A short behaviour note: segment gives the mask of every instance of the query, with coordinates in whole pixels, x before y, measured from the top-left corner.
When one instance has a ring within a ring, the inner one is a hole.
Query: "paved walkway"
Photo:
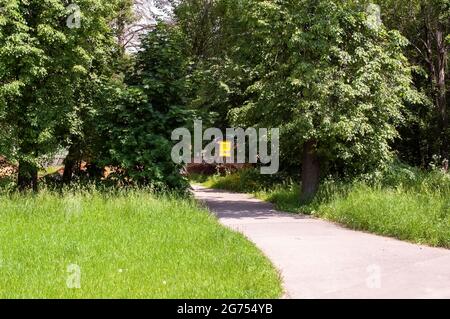
[[[215,212],[223,224],[242,233],[259,247],[272,261],[282,274],[287,298],[450,298],[450,250],[431,248],[356,231],[345,229],[332,223],[308,217],[288,214],[275,211],[270,204],[262,202],[247,195],[207,189],[195,185],[194,193],[197,198],[205,202],[210,209]]]

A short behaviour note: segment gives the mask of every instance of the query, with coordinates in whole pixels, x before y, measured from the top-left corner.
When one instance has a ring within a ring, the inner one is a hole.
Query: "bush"
[[[128,80],[129,87],[122,92],[118,99],[118,104],[106,112],[104,120],[104,134],[107,138],[106,154],[103,158],[104,164],[115,168],[111,178],[123,184],[142,185],[151,185],[156,188],[187,189],[187,182],[180,172],[182,167],[173,163],[171,156],[172,143],[171,134],[174,129],[185,126],[188,119],[188,112],[183,108],[186,79],[187,60],[183,53],[183,39],[176,27],[167,26],[160,24],[142,41],[142,50],[138,54],[134,72]]]

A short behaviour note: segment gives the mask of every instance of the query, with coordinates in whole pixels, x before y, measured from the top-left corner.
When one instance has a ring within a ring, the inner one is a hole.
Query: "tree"
[[[356,174],[383,166],[392,156],[388,143],[397,135],[396,126],[401,120],[401,111],[405,99],[416,98],[411,86],[410,69],[402,51],[406,41],[398,32],[388,31],[383,25],[369,25],[367,14],[347,1],[304,0],[295,2],[261,1],[248,1],[241,17],[250,33],[235,36],[238,40],[234,47],[236,51],[232,58],[238,66],[250,61],[255,64],[247,65],[259,73],[261,77],[247,88],[247,95],[251,97],[239,108],[230,110],[235,125],[250,125],[264,127],[281,127],[284,141],[288,140],[297,142],[297,160],[302,163],[302,201],[307,202],[313,198],[318,189],[320,177],[329,172],[329,168],[340,168],[344,174]],[[248,52],[252,52],[253,58],[248,60]]]
[[[37,189],[37,177],[40,158],[58,148],[65,136],[58,136],[57,132],[63,123],[70,123],[75,129],[77,120],[76,111],[84,102],[80,100],[80,90],[84,81],[95,80],[98,66],[107,63],[106,57],[110,54],[109,48],[114,38],[108,21],[114,8],[114,2],[99,0],[79,0],[77,6],[65,6],[64,2],[54,0],[46,1],[32,0],[28,1],[10,0],[1,0],[2,13],[0,20],[0,126],[4,128],[10,143],[3,143],[0,152],[19,163],[18,185],[20,189]]]
[[[192,90],[187,95],[191,97],[189,107],[196,111],[197,115],[212,126],[224,129],[230,126],[228,115],[230,109],[241,106],[247,99],[246,88],[254,82],[258,74],[250,67],[251,63],[238,65],[236,60],[232,59],[236,44],[237,37],[246,35],[249,31],[245,29],[245,25],[240,19],[245,1],[231,0],[183,0],[175,9],[175,20],[186,37],[187,49],[192,61],[190,75],[191,86]],[[250,51],[246,58],[252,60]],[[242,59],[242,49],[239,53]],[[250,45],[245,47],[251,49]]]
[[[380,0],[376,2],[381,6],[382,19],[388,27],[399,30],[409,41],[409,45],[404,50],[410,62],[415,66],[414,82],[418,89],[429,98],[430,103],[421,103],[421,105],[411,105],[408,110],[412,121],[408,122],[409,127],[404,128],[404,138],[414,142],[404,146],[407,152],[414,151],[412,164],[428,164],[431,160],[433,155],[439,155],[444,159],[449,159],[449,145],[450,141],[448,101],[448,79],[449,75],[448,50],[450,43],[449,31],[450,27],[450,1],[446,0]]]
[[[117,20],[119,33],[118,34],[118,41],[120,46],[124,49],[135,52],[140,49],[140,40],[161,21],[167,23],[171,22],[173,17],[173,8],[178,4],[179,0],[127,0],[128,4],[122,8],[120,15],[120,19]],[[132,4],[131,11],[129,4]]]
[[[152,186],[159,189],[175,189],[184,190],[188,184],[180,174],[181,167],[173,162],[171,158],[171,151],[173,144],[171,140],[171,134],[174,129],[185,125],[189,114],[184,109],[185,104],[186,80],[188,61],[184,52],[184,38],[177,27],[163,24],[159,24],[142,39],[142,48],[136,57],[134,71],[126,81],[128,86],[117,96],[117,103],[110,103],[111,109],[103,111],[102,122],[104,135],[109,137],[104,141],[107,152],[103,159],[106,164],[115,168],[115,173],[112,177],[117,178],[121,183],[126,184],[145,186]]]
[[[90,178],[96,178],[101,177],[102,169],[96,165],[101,162],[104,141],[108,137],[102,136],[102,132],[98,124],[101,119],[104,109],[108,107],[108,103],[115,103],[114,96],[107,96],[115,90],[124,90],[123,81],[125,72],[129,69],[133,59],[126,52],[122,42],[125,25],[132,20],[132,0],[116,0],[111,2],[103,14],[103,18],[90,24],[91,32],[99,32],[92,37],[86,36],[84,45],[90,49],[92,62],[88,74],[72,85],[77,103],[70,114],[64,118],[56,133],[60,137],[62,146],[69,151],[65,161],[63,180],[64,184],[70,184],[74,175],[81,175],[80,167],[82,162],[87,162],[91,170]],[[91,42],[96,37],[102,41]],[[108,36],[102,38],[103,34]]]

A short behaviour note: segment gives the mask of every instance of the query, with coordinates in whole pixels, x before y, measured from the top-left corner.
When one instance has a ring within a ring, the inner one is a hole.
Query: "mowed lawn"
[[[194,201],[165,196],[157,197],[141,190],[119,194],[103,194],[91,192],[60,195],[47,192],[34,196],[12,195],[0,197],[0,298],[276,298],[282,295],[278,273],[256,247],[242,236],[223,227],[205,210],[198,207]]]

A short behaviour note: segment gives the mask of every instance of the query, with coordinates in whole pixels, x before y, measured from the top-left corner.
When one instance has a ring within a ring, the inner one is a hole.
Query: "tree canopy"
[[[284,173],[302,180],[304,201],[313,197],[322,178],[333,175],[349,178],[382,169],[395,158],[426,169],[434,162],[448,163],[450,131],[448,121],[448,60],[450,4],[448,0],[380,1],[308,0],[289,1],[267,0],[200,0],[160,1],[160,7],[146,7],[142,0],[80,0],[75,4],[59,0],[39,1],[0,0],[0,154],[19,165],[18,184],[21,189],[37,188],[39,167],[45,159],[61,149],[67,152],[63,180],[66,184],[83,174],[89,179],[109,180],[115,183],[182,189],[188,184],[180,174],[181,167],[171,161],[171,132],[178,127],[191,127],[193,119],[201,118],[205,123],[222,129],[237,126],[281,129],[281,168]],[[107,167],[110,172],[107,178],[103,172]],[[82,173],[83,162],[88,170]]]

